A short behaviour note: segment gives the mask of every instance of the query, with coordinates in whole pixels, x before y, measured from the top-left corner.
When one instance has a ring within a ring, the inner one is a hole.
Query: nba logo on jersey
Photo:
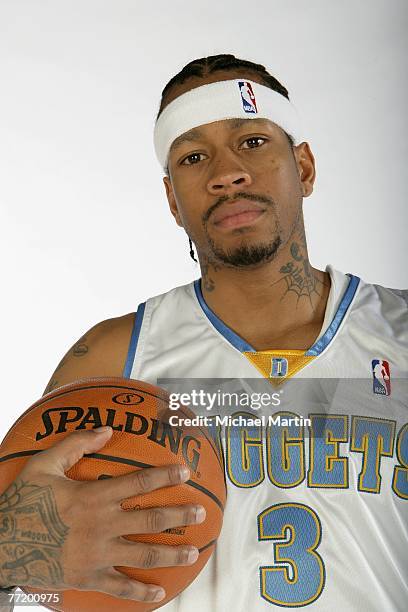
[[[376,359],[372,361],[373,385],[373,392],[376,394],[386,395],[389,396],[391,391],[390,370],[388,361]]]
[[[257,114],[258,111],[257,108],[255,96],[252,88],[251,83],[244,81],[239,81],[238,84],[240,92],[243,109],[247,113]]]
[[[271,370],[270,377],[282,377],[286,376],[288,368],[288,362],[286,358],[280,357],[273,357],[271,363]]]

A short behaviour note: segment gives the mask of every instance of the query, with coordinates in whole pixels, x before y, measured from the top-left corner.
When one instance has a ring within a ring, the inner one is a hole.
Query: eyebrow
[[[203,138],[203,134],[197,127],[186,132],[174,140],[170,148],[171,151],[180,146],[186,142],[194,142]]]
[[[204,138],[203,132],[198,129],[200,128],[193,128],[175,139],[170,148],[170,151],[172,151],[180,146],[186,142],[195,142],[199,140]],[[258,119],[232,118],[234,119],[228,119],[229,125],[231,130],[238,129],[244,125],[248,123],[252,123],[255,121],[266,121],[262,118]]]

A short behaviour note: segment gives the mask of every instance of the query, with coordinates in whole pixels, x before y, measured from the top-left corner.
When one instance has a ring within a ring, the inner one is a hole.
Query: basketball
[[[170,464],[184,464],[190,469],[191,477],[187,482],[126,499],[120,504],[125,511],[190,503],[204,505],[207,517],[203,523],[152,534],[124,536],[129,539],[153,544],[174,545],[195,545],[199,550],[199,559],[191,566],[157,568],[148,570],[120,567],[115,568],[134,579],[163,586],[167,597],[158,603],[143,603],[117,598],[100,592],[73,590],[61,590],[62,604],[47,604],[49,608],[66,612],[107,612],[113,610],[143,612],[160,607],[175,597],[196,578],[212,554],[221,529],[226,496],[223,464],[216,446],[206,429],[201,427],[174,427],[169,424],[169,399],[165,390],[141,381],[118,378],[94,378],[77,381],[61,387],[45,395],[21,415],[6,435],[0,447],[0,481],[3,490],[13,482],[30,457],[52,446],[75,430],[90,429],[105,425],[112,426],[113,435],[100,452],[86,455],[65,473],[69,478],[82,481],[109,478],[126,474],[139,469]],[[180,407],[177,414],[190,418],[195,415],[185,407]],[[34,588],[22,587],[26,593],[42,592]]]

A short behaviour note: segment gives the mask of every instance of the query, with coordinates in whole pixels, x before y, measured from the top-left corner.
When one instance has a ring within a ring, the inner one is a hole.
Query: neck
[[[303,226],[294,232],[290,239],[278,252],[272,261],[250,269],[230,267],[216,263],[201,254],[199,258],[202,276],[202,290],[205,301],[218,317],[257,350],[280,349],[306,349],[311,346],[319,333],[322,325],[331,282],[327,273],[316,269],[310,265]]]

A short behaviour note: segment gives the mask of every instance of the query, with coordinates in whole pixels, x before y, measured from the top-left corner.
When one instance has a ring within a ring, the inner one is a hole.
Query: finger
[[[187,504],[180,506],[168,506],[160,508],[156,507],[140,510],[120,510],[114,514],[112,524],[111,532],[112,536],[135,534],[159,533],[167,529],[201,523],[205,520],[206,512],[204,507],[200,505]]]
[[[89,487],[95,490],[91,493],[99,498],[103,502],[116,502],[138,495],[145,494],[160,488],[177,485],[183,483],[190,477],[190,470],[185,466],[176,464],[158,467],[140,469],[125,475],[97,481],[90,482]]]
[[[129,599],[142,602],[158,602],[165,598],[166,593],[163,588],[158,585],[150,584],[145,584],[129,578],[116,569],[112,568],[100,574],[100,580],[96,582],[96,586],[94,590],[100,591],[119,598]]]
[[[151,545],[127,540],[121,538],[111,547],[112,553],[112,565],[130,567],[142,569],[151,569],[157,567],[165,567],[191,565],[198,559],[199,553],[197,547],[184,545],[179,546]]]
[[[101,449],[107,443],[111,436],[113,431],[111,427],[99,431],[96,429],[90,430],[76,431],[69,434],[62,440],[58,442],[51,447],[40,452],[27,462],[27,467],[36,465],[36,467],[41,466],[41,470],[45,473],[62,475],[83,457],[85,453],[91,453]]]

